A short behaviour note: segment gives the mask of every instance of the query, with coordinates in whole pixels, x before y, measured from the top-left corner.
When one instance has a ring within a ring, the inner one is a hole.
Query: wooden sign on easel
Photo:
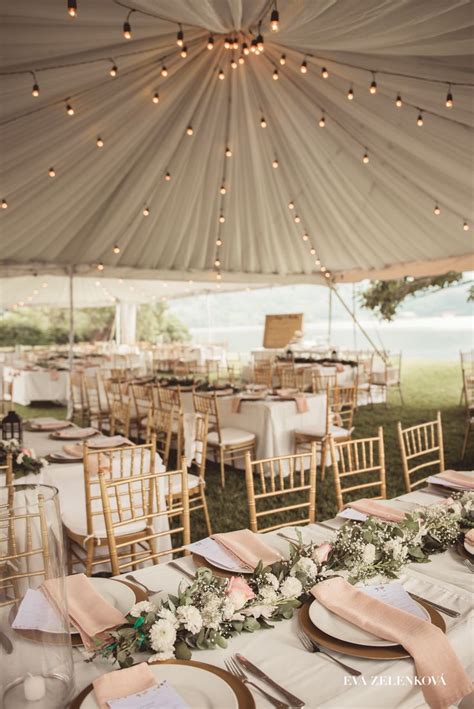
[[[296,331],[301,331],[303,326],[303,313],[289,314],[266,315],[263,345],[264,348],[283,348],[287,346],[293,338]]]

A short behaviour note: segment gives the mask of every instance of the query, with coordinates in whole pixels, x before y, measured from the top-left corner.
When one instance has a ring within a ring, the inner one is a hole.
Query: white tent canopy
[[[93,274],[102,263],[105,275],[117,278],[210,281],[221,271],[223,282],[319,282],[327,271],[335,281],[471,270],[472,199],[471,180],[472,88],[472,0],[279,0],[280,32],[271,33],[269,0],[133,0],[77,0],[77,18],[68,17],[66,0],[17,0],[4,6],[2,87],[2,190],[0,269],[4,276],[32,272]],[[266,50],[239,63],[242,45],[259,34],[259,22]],[[188,54],[183,59],[175,42],[181,22]],[[124,39],[122,29],[130,8],[131,40]],[[238,49],[226,50],[224,39],[237,37]],[[453,98],[453,107],[445,107],[448,92]],[[33,84],[39,88],[39,96],[32,96]],[[211,33],[215,47],[206,48]]]

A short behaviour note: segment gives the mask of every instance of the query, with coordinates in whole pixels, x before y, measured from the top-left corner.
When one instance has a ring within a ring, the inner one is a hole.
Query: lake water
[[[445,316],[447,317],[411,318],[400,318],[391,323],[381,323],[368,320],[361,320],[362,325],[377,346],[393,351],[402,351],[405,358],[423,358],[439,360],[459,360],[459,351],[471,349],[474,345],[472,318],[467,316]],[[262,346],[263,336],[263,326],[215,326],[209,329],[189,327],[194,340],[201,343],[210,342],[226,343],[229,351],[245,353]],[[367,349],[370,345],[360,330],[354,331],[352,322],[336,321],[332,324],[331,344],[341,347]],[[328,326],[326,321],[318,323],[307,323],[304,328],[306,341],[320,344],[327,343]]]

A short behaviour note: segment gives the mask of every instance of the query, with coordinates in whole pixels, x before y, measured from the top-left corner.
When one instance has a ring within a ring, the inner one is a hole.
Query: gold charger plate
[[[309,608],[312,601],[309,601],[302,606],[299,612],[299,622],[305,634],[317,644],[331,650],[352,656],[369,659],[386,659],[390,660],[406,658],[410,656],[402,646],[398,645],[391,647],[373,647],[360,645],[347,642],[333,637],[325,633],[315,626],[312,622],[309,615]],[[428,604],[420,600],[418,603],[428,612],[432,624],[439,628],[444,632],[446,631],[446,625],[444,620],[438,611]]]
[[[82,646],[81,636],[77,633],[71,635],[67,635],[60,633],[50,633],[38,630],[29,630],[12,628],[14,632],[23,637],[34,642],[53,644],[65,644],[66,639],[71,638],[72,647]],[[134,592],[136,604],[141,601],[148,600],[148,596],[146,592],[137,585],[124,581],[116,579],[110,579],[129,587]],[[15,611],[16,605],[11,608],[9,615],[10,628],[16,614]]]
[[[460,556],[470,561],[474,561],[474,554],[472,554],[465,548],[463,540],[458,540],[456,544],[456,549]]]
[[[238,679],[233,675],[225,670],[209,664],[191,660],[167,660],[150,663],[152,665],[164,665],[169,664],[190,666],[207,671],[216,675],[228,684],[236,696],[239,709],[257,709],[252,695],[247,687]],[[90,684],[71,702],[70,709],[80,709],[81,705],[85,698],[93,689],[92,684]]]
[[[54,464],[72,464],[79,463],[83,462],[83,456],[75,458],[57,458],[50,454],[46,455],[46,459],[49,463]]]

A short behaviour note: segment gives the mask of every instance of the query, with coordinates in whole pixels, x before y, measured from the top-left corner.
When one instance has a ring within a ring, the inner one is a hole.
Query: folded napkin
[[[61,431],[57,433],[57,438],[70,439],[85,439],[99,432],[98,430],[92,427],[85,428],[69,428]]]
[[[66,455],[76,458],[79,460],[83,458],[83,449],[82,445],[78,444],[74,444],[70,445],[64,445],[63,450]]]
[[[474,547],[474,529],[470,529],[466,534],[465,532],[464,541],[466,542],[470,545],[473,545]]]
[[[221,544],[225,549],[233,554],[242,562],[248,565],[250,568],[255,569],[260,560],[266,565],[270,565],[282,559],[281,554],[263,542],[260,535],[254,533],[246,529],[231,532],[211,535],[211,538]]]
[[[351,508],[369,516],[376,517],[384,521],[399,522],[405,518],[405,512],[396,509],[374,500],[365,498],[345,504],[345,508]]]
[[[153,687],[157,684],[153,673],[148,664],[144,662],[128,668],[107,673],[99,677],[92,682],[94,689],[96,699],[100,709],[107,709],[108,705],[108,701],[135,694]]]
[[[95,437],[88,442],[88,446],[91,448],[112,448],[121,446],[126,445],[133,445],[131,441],[127,438],[121,435],[117,435],[115,436],[99,436]]]
[[[341,576],[327,580],[314,586],[310,591],[318,601],[329,610],[353,624],[379,637],[402,645],[414,659],[416,672],[419,677],[439,677],[443,674],[445,683],[422,684],[422,690],[427,704],[434,709],[445,709],[473,691],[471,682],[450,644],[448,639],[441,630],[426,620],[422,620],[407,612],[393,607],[374,598],[352,586]]]
[[[462,471],[446,470],[436,476],[460,486],[469,489],[474,489],[474,476],[469,475]]]
[[[266,399],[267,394],[266,390],[261,392],[251,393],[251,392],[233,397],[231,401],[231,413],[240,413],[241,403],[247,401],[253,402],[256,401],[262,401]]]
[[[99,640],[103,645],[108,639],[109,635],[108,631],[126,622],[124,616],[96,591],[88,577],[83,574],[77,574],[66,577],[66,590],[69,618],[72,624],[77,628],[86,649],[97,649],[97,644],[93,640]],[[40,588],[54,607],[60,609],[62,602],[62,588],[60,579],[46,579]]]
[[[305,394],[294,390],[295,389],[279,389],[276,393],[280,398],[285,399],[292,399],[295,401],[298,413],[305,413],[309,411],[309,409]]]
[[[72,425],[70,421],[59,420],[52,418],[40,418],[36,419],[32,419],[29,421],[29,425],[37,429],[46,431],[51,430],[58,430],[66,428]]]

